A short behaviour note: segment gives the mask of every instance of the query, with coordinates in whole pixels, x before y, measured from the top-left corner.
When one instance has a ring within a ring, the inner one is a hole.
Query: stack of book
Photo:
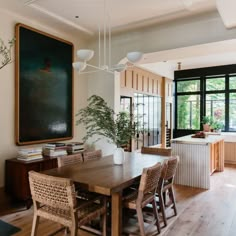
[[[18,152],[17,158],[18,160],[29,161],[35,160],[43,158],[42,153],[42,148],[40,147],[36,148],[31,148],[19,149]]]
[[[68,154],[72,154],[82,152],[84,151],[84,144],[80,142],[71,142],[67,144],[67,150]]]
[[[51,157],[58,156],[68,155],[67,154],[67,147],[65,143],[61,143],[57,142],[59,143],[50,143],[46,144],[43,148],[43,155]]]

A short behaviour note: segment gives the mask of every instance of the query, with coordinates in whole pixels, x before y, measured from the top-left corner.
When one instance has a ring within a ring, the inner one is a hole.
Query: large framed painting
[[[16,144],[23,145],[71,139],[73,136],[73,73],[72,69],[73,51],[73,44],[61,39],[22,24],[16,24],[16,51],[15,55],[16,65],[16,74],[15,78],[16,86],[16,97],[15,101],[16,107]]]

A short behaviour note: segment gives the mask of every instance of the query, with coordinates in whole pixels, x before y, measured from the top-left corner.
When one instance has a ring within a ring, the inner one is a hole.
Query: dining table
[[[125,162],[121,165],[115,165],[113,161],[113,155],[105,156],[96,160],[70,165],[65,166],[58,168],[51,169],[43,172],[45,174],[53,176],[68,178],[85,188],[89,191],[105,195],[111,197],[111,236],[120,236],[122,233],[122,194],[123,190],[131,185],[141,177],[144,168],[150,167],[154,165],[158,162],[162,163],[165,160],[169,157],[164,156],[149,154],[144,154],[137,152],[125,152]]]

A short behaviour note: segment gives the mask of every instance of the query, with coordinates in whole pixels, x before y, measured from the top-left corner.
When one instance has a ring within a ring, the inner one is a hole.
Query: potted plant
[[[213,125],[211,126],[215,133],[216,132],[218,133],[222,131],[221,130],[223,127],[223,123],[219,121],[215,121],[211,124]]]
[[[102,136],[108,138],[108,142],[115,144],[117,148],[114,154],[115,159],[114,160],[115,164],[123,164],[124,152],[121,146],[128,143],[130,139],[134,136],[135,132],[135,126],[132,120],[131,115],[127,112],[122,111],[117,114],[115,114],[114,110],[108,106],[104,99],[96,95],[92,95],[88,100],[88,105],[84,108],[79,111],[77,115],[80,118],[77,120],[77,124],[81,124],[85,125],[86,130],[86,134],[83,138],[83,141],[85,141],[92,137],[96,135],[97,139],[95,141],[101,140]]]
[[[211,126],[213,122],[213,117],[209,116],[203,116],[202,121],[201,121],[203,125],[203,130],[206,132],[210,132],[211,130]]]

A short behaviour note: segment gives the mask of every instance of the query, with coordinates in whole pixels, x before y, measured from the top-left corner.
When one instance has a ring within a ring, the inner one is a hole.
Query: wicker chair
[[[161,169],[162,167],[160,163],[158,163],[152,167],[143,169],[143,173],[142,174],[138,191],[134,191],[126,195],[123,196],[123,206],[129,209],[134,209],[137,213],[140,230],[140,235],[143,236],[145,235],[145,233],[143,215],[142,209],[146,206],[151,203],[152,204],[152,208],[155,219],[155,225],[156,223],[158,234],[161,231],[160,226],[155,198],[155,194],[158,183],[161,173]],[[130,188],[129,191],[130,192]]]
[[[81,154],[79,153],[77,154],[76,154],[65,156],[59,156],[57,159],[58,167],[61,167],[66,165],[75,164],[83,162],[83,158]]]
[[[93,151],[84,152],[83,156],[84,160],[84,162],[92,160],[94,160],[98,159],[102,157],[102,151],[100,150],[97,150]]]
[[[157,204],[161,207],[160,208],[163,218],[164,226],[168,225],[167,224],[166,212],[167,208],[173,208],[175,217],[177,214],[176,203],[174,194],[173,185],[174,178],[176,171],[178,163],[178,156],[171,156],[163,165],[161,176],[159,180],[158,186],[156,191],[156,195],[158,196],[157,200]],[[169,194],[169,199],[170,203],[166,204],[166,195],[167,191]]]
[[[34,205],[34,213],[31,236],[35,236],[37,232],[38,225],[40,217],[56,222],[69,228],[72,236],[76,236],[77,234],[78,228],[86,224],[99,216],[103,217],[102,218],[102,226],[103,230],[102,235],[106,236],[106,199],[104,196],[99,203],[95,203],[92,201],[82,201],[78,202],[75,195],[75,190],[73,182],[69,179],[44,175],[44,174],[32,171],[29,171],[29,180],[33,203]]]
[[[81,154],[79,153],[77,154],[76,154],[65,156],[59,156],[57,159],[58,163],[58,167],[66,166],[68,165],[79,164],[83,162],[83,158]],[[100,195],[95,193],[92,193],[81,188],[78,184],[74,183],[75,184],[76,194],[77,198],[88,200],[96,200],[96,198],[100,197]]]

